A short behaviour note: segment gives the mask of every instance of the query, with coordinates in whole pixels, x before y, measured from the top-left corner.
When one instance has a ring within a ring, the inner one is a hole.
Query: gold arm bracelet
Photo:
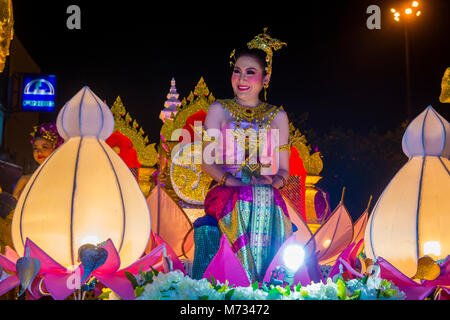
[[[282,188],[281,186],[279,189],[283,189],[286,185],[287,183],[286,179],[281,175],[277,174],[273,176],[276,177],[280,178],[283,182]]]
[[[278,147],[278,151],[290,151],[290,145],[288,144],[284,144],[286,145],[282,145]]]
[[[221,180],[218,185],[221,186],[225,186],[226,178],[227,180],[228,176],[233,175],[229,172],[224,172],[226,173],[222,176]]]

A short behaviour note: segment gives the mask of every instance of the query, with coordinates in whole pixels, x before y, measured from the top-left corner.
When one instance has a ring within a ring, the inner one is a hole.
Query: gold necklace
[[[263,102],[259,105],[255,107],[245,107],[240,105],[233,99],[220,100],[222,101],[224,106],[235,120],[237,128],[240,128],[240,124],[241,120],[245,119],[249,122],[255,122],[259,128],[263,127],[264,120],[269,120],[267,119],[272,118],[268,116],[278,108],[276,106],[272,106],[265,102]]]

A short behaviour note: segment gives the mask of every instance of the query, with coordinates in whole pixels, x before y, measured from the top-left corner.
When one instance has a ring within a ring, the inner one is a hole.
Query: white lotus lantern
[[[404,165],[394,177],[383,192],[373,210],[365,231],[365,249],[368,257],[375,258],[380,256],[388,261],[407,276],[412,277],[416,272],[418,259],[426,255],[436,260],[445,258],[450,252],[450,129],[450,124],[429,105],[416,119],[410,123],[403,137],[402,144],[404,153],[409,157],[409,161]]]
[[[34,242],[55,260],[66,266],[76,265],[79,247],[87,243],[96,244],[111,239],[118,251],[121,261],[121,266],[129,265],[138,259],[144,251],[149,240],[151,227],[150,214],[146,201],[132,173],[116,152],[111,149],[104,141],[114,130],[114,118],[109,108],[87,87],[83,87],[61,110],[57,119],[58,133],[65,139],[65,143],[49,156],[33,174],[19,198],[12,224],[12,237],[16,251],[20,253],[24,251],[24,244],[27,238]]]

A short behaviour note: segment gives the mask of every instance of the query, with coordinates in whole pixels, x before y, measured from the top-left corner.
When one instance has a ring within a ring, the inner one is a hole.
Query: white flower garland
[[[225,284],[217,283],[219,288],[222,284],[222,290],[215,288],[210,283],[208,279],[195,280],[177,270],[166,273],[160,273],[153,278],[153,282],[146,284],[143,292],[136,300],[223,300],[227,299],[236,300],[337,300],[345,298],[356,297],[361,300],[392,299],[397,300],[406,298],[405,294],[399,290],[396,286],[388,281],[378,278],[367,278],[365,282],[360,279],[353,279],[344,282],[336,276],[334,280],[329,277],[325,283],[320,282],[294,288],[272,287],[268,290],[257,289],[252,286],[246,287],[238,287],[230,288]]]

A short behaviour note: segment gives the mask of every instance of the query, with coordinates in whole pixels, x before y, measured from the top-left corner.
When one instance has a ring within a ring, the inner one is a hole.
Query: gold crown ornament
[[[249,49],[258,49],[264,51],[266,54],[266,60],[265,58],[267,64],[265,68],[266,73],[270,76],[272,73],[272,68],[273,52],[280,49],[284,46],[288,45],[284,42],[283,42],[278,39],[272,38],[267,32],[267,27],[263,28],[263,33],[259,34],[252,39],[247,45]],[[265,92],[263,93],[266,101],[266,90],[270,84],[266,83],[264,85]],[[230,55],[230,59],[233,58],[235,59],[235,48]],[[234,64],[231,60],[230,65]]]

